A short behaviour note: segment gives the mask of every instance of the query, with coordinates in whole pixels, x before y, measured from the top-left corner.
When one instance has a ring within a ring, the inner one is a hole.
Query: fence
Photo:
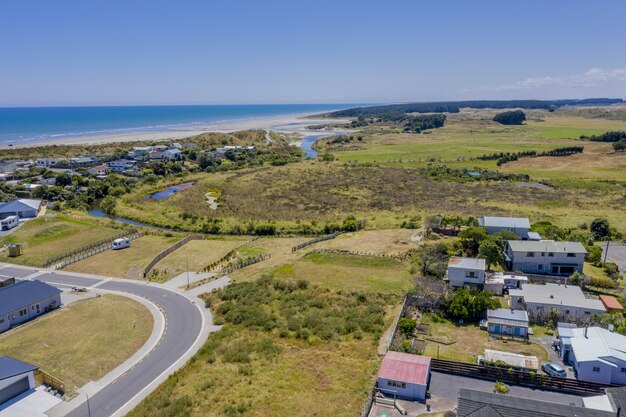
[[[79,261],[107,250],[111,249],[111,245],[109,245],[112,241],[103,245],[90,250],[84,251],[75,256],[72,257],[61,262],[55,266],[55,269],[61,269],[71,264]],[[130,235],[126,234],[122,235],[132,240],[137,239],[144,234],[141,232],[137,232]]]
[[[203,236],[199,234],[192,234],[194,235],[189,235],[164,250],[155,256],[144,269],[143,274],[144,279],[152,268],[161,260],[173,252],[187,243],[192,240],[202,240]]]
[[[339,231],[337,231],[329,235],[326,235],[315,238],[299,244],[292,247],[290,251],[294,252],[305,247],[309,246],[322,241],[334,239],[342,233]]]
[[[220,259],[209,264],[204,267],[201,272],[208,272],[212,270],[221,264],[233,258],[237,255],[237,251],[244,246],[249,244],[260,238],[260,236],[256,236],[233,249],[223,256]]]
[[[259,256],[252,258],[250,258],[229,267],[220,270],[219,275],[226,275],[231,273],[237,270],[248,266],[262,261],[270,258],[271,257],[268,253],[264,255]]]
[[[344,249],[315,249],[309,253],[330,254],[334,254],[347,255],[369,257],[386,258],[400,260],[406,260],[413,251],[411,250],[404,252],[387,254],[372,252],[363,252]]]
[[[615,385],[608,385],[571,379],[564,379],[536,373],[530,373],[499,367],[478,365],[444,360],[431,358],[431,371],[464,376],[525,386],[547,390],[572,393],[577,395],[584,394],[604,394],[604,388],[613,387],[618,387]]]
[[[371,411],[375,398],[377,391],[376,384],[374,384],[371,390],[365,405],[361,414],[361,417],[368,417]]]
[[[112,242],[114,240],[120,238],[125,237],[129,234],[137,233],[137,229],[131,229],[126,231],[105,239],[85,245],[75,249],[68,251],[56,256],[47,259],[43,261],[43,266],[48,267],[55,264],[63,259],[71,257],[83,252],[105,245]]]
[[[39,386],[40,385],[46,385],[63,394],[65,393],[65,385],[62,381],[55,377],[39,369],[34,371],[35,385]]]

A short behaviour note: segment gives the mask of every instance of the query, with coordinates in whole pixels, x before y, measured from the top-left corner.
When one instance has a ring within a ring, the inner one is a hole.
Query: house
[[[89,174],[98,176],[99,175],[107,175],[109,170],[106,165],[98,165],[88,169]]]
[[[593,314],[603,314],[607,311],[600,300],[586,298],[580,287],[569,285],[565,285],[548,283],[544,285],[535,285],[529,284],[525,285],[520,289],[509,289],[510,307],[517,310],[526,310],[529,316],[532,321],[542,321],[550,317],[551,314],[558,314],[558,317],[565,321],[574,322],[583,322],[589,320]]]
[[[174,149],[176,148],[172,149],[169,149],[165,151],[165,152],[167,156],[168,160],[181,160],[182,158],[182,152],[178,149]]]
[[[0,219],[15,215],[16,215],[20,218],[33,218],[37,217],[42,207],[42,200],[36,199],[19,199],[1,203],[0,204]]]
[[[599,300],[602,302],[608,313],[612,313],[616,312],[623,313],[624,309],[620,302],[614,297],[609,295],[599,295]]]
[[[529,320],[527,312],[523,310],[505,309],[502,308],[498,309],[491,309],[487,310],[487,328],[490,335],[512,336],[526,338],[528,337]]]
[[[583,245],[578,242],[566,242],[549,240],[529,241],[521,241],[509,240],[506,245],[505,256],[505,263],[508,268],[513,271],[520,271],[524,273],[535,274],[544,274],[562,276],[569,276],[576,272],[582,273],[585,256],[587,252]]]
[[[510,289],[518,289],[528,282],[528,277],[520,275],[507,274],[500,272],[486,272],[485,282],[483,288],[485,291],[489,291],[496,295],[502,295],[506,292],[507,294]]]
[[[122,172],[133,169],[137,164],[137,162],[132,160],[124,159],[118,159],[120,160],[111,161],[106,163],[105,165],[111,170],[115,172]]]
[[[577,379],[605,384],[613,384],[626,385],[626,336],[611,331],[597,326],[593,327],[572,328],[559,323],[558,329],[559,337],[559,353],[564,362],[572,364],[576,372]]]
[[[36,166],[40,168],[48,168],[53,167],[59,164],[63,165],[64,161],[66,163],[68,162],[66,158],[39,158],[41,159],[36,159],[35,162]]]
[[[35,388],[35,383],[34,372],[39,367],[5,356],[0,356],[0,411],[2,404],[25,392]]]
[[[0,288],[0,332],[5,331],[14,326],[23,323],[54,309],[58,308],[61,304],[60,292],[62,291],[57,288],[38,280],[29,281],[25,280],[12,285]]]
[[[145,146],[143,147],[135,147],[129,152],[128,156],[133,159],[139,161],[141,161],[149,159],[149,156],[150,152],[154,151],[154,147],[150,146]]]
[[[466,285],[475,286],[482,288],[485,281],[485,274],[486,264],[484,259],[460,257],[452,257],[449,261],[445,280],[449,281],[450,286],[454,288],[459,288]]]
[[[430,377],[431,357],[416,355],[400,352],[388,351],[383,359],[376,383],[379,391],[384,394],[392,396],[399,399],[425,401],[427,389],[429,383]]]
[[[484,355],[478,355],[478,365],[505,363],[507,367],[509,367],[520,371],[527,372],[532,371],[537,372],[539,369],[539,359],[535,356],[528,356],[515,353],[486,349],[485,348]]]
[[[611,411],[594,409],[568,404],[564,404],[553,401],[542,401],[531,398],[529,396],[519,397],[511,393],[506,395],[491,392],[487,392],[465,388],[460,388],[456,417],[463,417],[615,417],[619,415],[617,407]],[[612,404],[618,401],[611,401]]]
[[[528,234],[530,231],[530,221],[526,218],[502,217],[483,217],[478,219],[479,226],[486,228],[488,234],[493,234],[505,231],[508,231],[516,234],[521,239],[525,240],[529,238]]]

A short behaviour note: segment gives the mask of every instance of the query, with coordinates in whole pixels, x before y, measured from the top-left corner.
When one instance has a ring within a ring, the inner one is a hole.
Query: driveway
[[[616,263],[622,273],[626,273],[626,244],[614,243],[610,243],[608,251],[607,260]],[[600,245],[603,250],[603,260],[606,253],[606,243]]]

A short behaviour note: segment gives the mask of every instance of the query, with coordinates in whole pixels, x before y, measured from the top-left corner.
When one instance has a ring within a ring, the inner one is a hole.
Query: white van
[[[117,250],[126,248],[130,247],[130,239],[128,238],[119,238],[114,240],[112,244],[112,248],[113,250]]]
[[[18,226],[19,224],[19,220],[18,216],[13,215],[15,216],[10,216],[4,219],[0,220],[0,230],[9,230]]]

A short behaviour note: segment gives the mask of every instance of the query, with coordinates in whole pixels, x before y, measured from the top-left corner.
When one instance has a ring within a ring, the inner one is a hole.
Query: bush
[[[524,112],[520,110],[513,110],[515,111],[510,111],[499,113],[494,116],[493,120],[501,124],[510,125],[521,125],[526,120],[526,116]]]
[[[494,389],[494,393],[507,394],[510,392],[510,387],[505,384],[499,381],[498,380],[495,384]]]
[[[398,331],[406,337],[408,338],[412,337],[415,331],[417,323],[415,319],[412,319],[403,317],[399,320],[398,325]]]

